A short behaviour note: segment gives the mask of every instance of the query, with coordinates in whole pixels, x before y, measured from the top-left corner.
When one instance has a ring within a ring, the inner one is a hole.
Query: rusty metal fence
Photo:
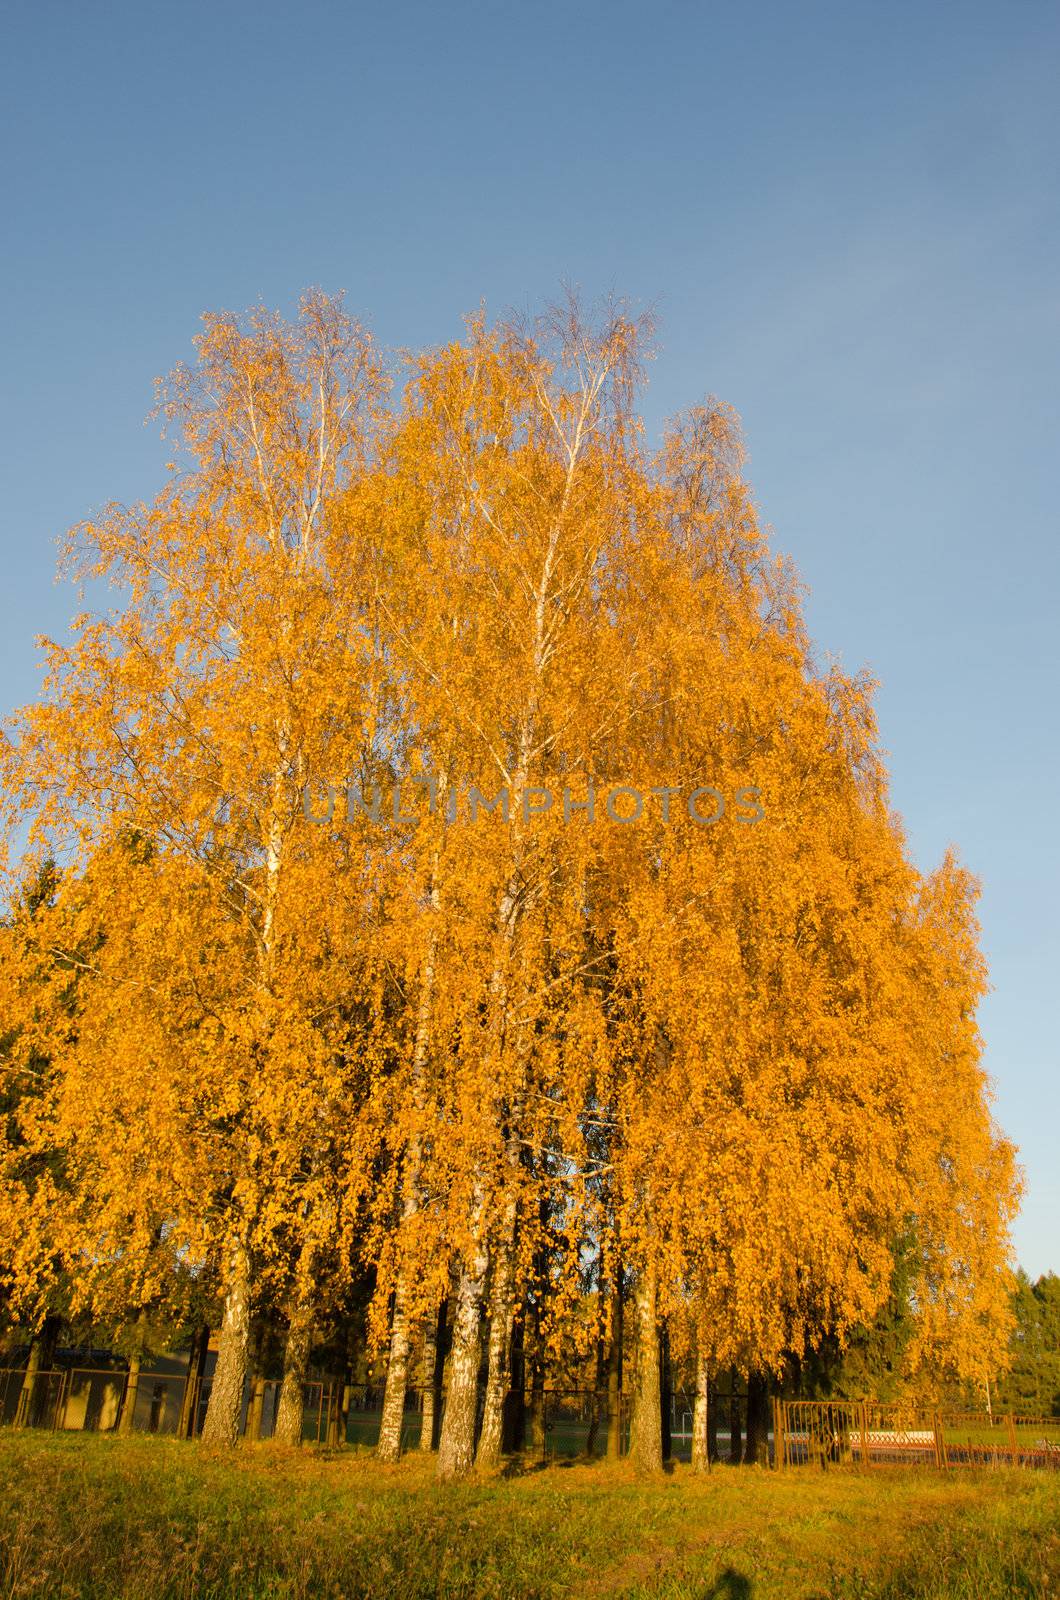
[[[0,1425],[94,1432],[132,1431],[196,1438],[202,1431],[213,1378],[142,1371],[134,1375],[121,1369],[77,1367],[27,1373],[25,1369],[0,1369]],[[303,1383],[303,1440],[311,1443],[374,1447],[381,1427],[383,1383],[352,1384],[340,1380]],[[546,1457],[601,1453],[605,1447],[604,1398],[589,1391],[546,1391],[542,1397],[542,1453]],[[247,1381],[239,1429],[250,1440],[266,1440],[274,1436],[281,1384],[277,1379]],[[410,1385],[406,1392],[401,1441],[403,1450],[420,1444],[426,1390]],[[445,1393],[440,1388],[433,1391],[435,1418],[440,1418]],[[628,1433],[628,1403],[623,1403],[623,1433]]]
[[[853,1465],[869,1468],[896,1465],[942,1468],[1001,1466],[1060,1468],[1060,1417],[1024,1416],[873,1402],[774,1400],[769,1454],[774,1467]],[[212,1379],[192,1378],[180,1373],[128,1372],[112,1368],[66,1368],[53,1370],[0,1369],[0,1425],[71,1431],[132,1431],[195,1437],[202,1431]],[[383,1385],[319,1380],[303,1384],[303,1440],[317,1444],[374,1446],[382,1416]],[[540,1418],[541,1448],[545,1458],[603,1453],[606,1443],[605,1397],[593,1391],[544,1391]],[[240,1429],[249,1439],[270,1439],[275,1432],[280,1381],[258,1379],[246,1385]],[[692,1397],[674,1394],[670,1443],[674,1458],[689,1458]],[[402,1448],[413,1448],[420,1442],[426,1391],[409,1386],[402,1425]],[[620,1430],[624,1445],[629,1423],[629,1397],[621,1397]],[[434,1390],[434,1416],[440,1416],[444,1395]]]
[[[202,1431],[212,1380],[177,1373],[129,1372],[111,1368],[67,1368],[32,1372],[21,1369],[0,1369],[0,1425],[43,1428],[61,1431],[116,1432],[125,1413],[124,1426],[132,1431],[195,1437]],[[259,1386],[250,1385],[244,1397],[241,1430],[255,1438],[268,1439],[274,1431],[280,1381],[271,1379]],[[342,1387],[317,1381],[303,1384],[303,1437],[323,1443],[327,1433],[329,1410],[336,1411],[335,1390]],[[257,1387],[261,1396],[255,1417]],[[252,1416],[256,1425],[247,1428]]]
[[[1060,1468],[1060,1418],[942,1409],[911,1405],[883,1405],[873,1402],[773,1401],[773,1460],[778,1467],[851,1463],[866,1467],[896,1465],[944,1468],[1010,1465],[1030,1467]]]
[[[0,1424],[21,1427],[55,1427],[57,1415],[62,1402],[65,1374],[59,1371],[47,1371],[27,1372],[21,1369],[1,1369],[0,1374]]]

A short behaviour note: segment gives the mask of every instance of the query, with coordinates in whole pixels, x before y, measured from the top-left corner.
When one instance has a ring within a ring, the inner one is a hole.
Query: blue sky
[[[1060,1269],[1056,996],[1060,950],[1057,481],[1060,353],[1060,9],[1054,4],[552,4],[303,4],[63,5],[37,0],[6,6],[0,96],[5,153],[0,309],[3,318],[0,709],[32,697],[37,681],[35,632],[61,630],[75,599],[53,585],[54,537],[103,501],[151,494],[165,456],[154,429],[143,429],[154,377],[186,355],[201,311],[265,301],[290,311],[304,286],[340,288],[385,343],[416,345],[452,337],[473,308],[534,308],[569,280],[591,297],[612,290],[659,311],[662,335],[644,404],[649,427],[710,391],[735,405],[745,421],[753,486],[777,547],[792,554],[808,586],[807,613],[820,649],[875,672],[895,797],[919,864],[930,867],[952,841],[985,884],[981,918],[995,988],[981,1012],[1001,1123],[1020,1146],[1029,1188],[1015,1238],[1029,1271]]]

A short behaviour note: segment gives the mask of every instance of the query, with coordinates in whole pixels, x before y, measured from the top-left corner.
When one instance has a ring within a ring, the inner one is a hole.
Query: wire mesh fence
[[[774,1399],[767,1456],[774,1467],[889,1466],[949,1468],[995,1466],[1060,1468],[1060,1418],[933,1408],[911,1404]],[[101,1367],[74,1367],[51,1370],[0,1369],[0,1425],[91,1432],[129,1431],[194,1437],[202,1432],[213,1380],[179,1373],[131,1372]],[[628,1448],[631,1398],[621,1395],[617,1415],[609,1413],[608,1395],[597,1390],[550,1390],[516,1397],[506,1432],[511,1447],[547,1459],[602,1457],[616,1432],[620,1455]],[[316,1445],[374,1447],[381,1427],[384,1385],[320,1379],[302,1385],[302,1440]],[[403,1451],[436,1444],[445,1391],[408,1387],[400,1437]],[[280,1379],[249,1379],[242,1405],[241,1432],[252,1441],[275,1437],[281,1388]],[[691,1454],[694,1396],[677,1390],[671,1400],[668,1433],[671,1459],[688,1461]],[[711,1430],[719,1458],[726,1459],[730,1438],[727,1428],[728,1397],[718,1399],[720,1425]]]
[[[18,1427],[55,1427],[58,1409],[61,1404],[65,1374],[60,1371],[24,1369],[1,1369],[0,1374],[0,1424]]]
[[[1060,1468],[1060,1418],[939,1409],[907,1404],[883,1405],[873,1402],[793,1401],[775,1400],[774,1405],[774,1456],[778,1466],[857,1464],[867,1467],[894,1465],[946,1468],[1010,1465],[1028,1467]]]

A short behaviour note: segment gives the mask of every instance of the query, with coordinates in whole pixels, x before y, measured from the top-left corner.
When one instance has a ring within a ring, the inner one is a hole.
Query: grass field
[[[0,1568],[3,1596],[109,1600],[248,1600],[252,1597],[366,1597],[405,1600],[439,1596],[484,1600],[616,1596],[686,1600],[876,1600],[940,1596],[985,1600],[1013,1596],[1060,1597],[1060,1473],[1009,1470],[939,1473],[932,1469],[796,1471],[720,1468],[701,1480],[683,1466],[654,1483],[639,1482],[624,1469],[575,1464],[445,1486],[435,1484],[429,1463],[410,1458],[394,1468],[379,1467],[368,1454],[242,1446],[230,1457],[164,1439],[0,1433]]]

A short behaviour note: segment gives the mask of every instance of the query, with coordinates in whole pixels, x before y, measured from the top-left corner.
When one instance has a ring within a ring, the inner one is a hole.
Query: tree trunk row
[[[507,1210],[492,1252],[483,1236],[473,1242],[456,1274],[446,1395],[443,1408],[440,1339],[446,1328],[445,1302],[422,1332],[420,1451],[438,1450],[438,1475],[447,1478],[499,1466],[503,1451],[527,1445],[532,1453],[545,1454],[544,1365],[536,1323],[539,1319],[536,1297],[515,1316],[514,1295],[515,1204]],[[245,1431],[248,1438],[260,1438],[264,1383],[258,1353],[251,1340],[249,1269],[245,1251],[235,1250],[203,1438],[209,1444],[233,1445],[240,1433],[248,1370],[252,1379]],[[634,1365],[629,1422],[629,1460],[640,1472],[657,1472],[670,1457],[671,1390],[667,1332],[658,1319],[656,1278],[650,1269],[638,1275],[632,1297],[635,1322]],[[614,1461],[623,1454],[623,1295],[617,1286],[613,1292],[611,1337],[597,1348],[597,1393],[588,1447],[594,1454],[601,1423],[606,1429],[606,1457]],[[384,1461],[399,1459],[414,1332],[403,1295],[395,1293],[389,1351],[393,1376],[388,1372],[377,1454]],[[275,1429],[276,1441],[296,1446],[302,1439],[305,1389],[313,1322],[311,1307],[300,1304],[291,1314]],[[769,1388],[763,1373],[749,1373],[745,1411],[734,1371],[730,1376],[728,1460],[732,1463],[768,1464]],[[718,1412],[724,1398],[713,1389],[705,1356],[697,1360],[692,1422],[692,1464],[695,1471],[707,1471],[718,1456]],[[40,1340],[34,1340],[19,1416],[27,1421],[42,1354]],[[140,1361],[132,1357],[119,1429],[131,1428]],[[201,1340],[193,1352],[184,1411],[190,1411],[206,1348]],[[182,1413],[179,1432],[186,1437],[194,1427],[193,1416]],[[480,1415],[480,1381],[483,1355],[486,1363],[484,1399]],[[345,1435],[329,1417],[328,1441]],[[529,1406],[524,1403],[526,1366],[529,1370]]]

